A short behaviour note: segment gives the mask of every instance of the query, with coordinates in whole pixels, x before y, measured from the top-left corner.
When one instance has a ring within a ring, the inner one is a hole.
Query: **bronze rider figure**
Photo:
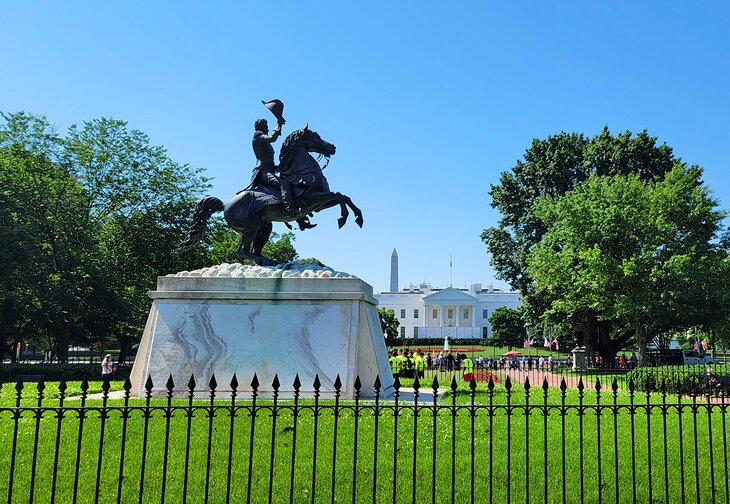
[[[317,224],[310,224],[302,209],[295,203],[290,182],[284,178],[278,177],[275,173],[277,168],[274,161],[274,150],[272,145],[279,137],[281,133],[281,127],[286,121],[280,116],[272,134],[269,136],[268,122],[264,119],[257,119],[254,124],[255,131],[252,141],[253,150],[257,160],[249,187],[260,184],[279,189],[286,210],[291,218],[297,221],[301,230],[312,228]]]

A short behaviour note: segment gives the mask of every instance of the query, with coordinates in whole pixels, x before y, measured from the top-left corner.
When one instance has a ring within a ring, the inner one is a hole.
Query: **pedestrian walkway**
[[[559,386],[564,378],[567,388],[577,389],[580,382],[581,377],[576,375],[567,375],[563,373],[554,373],[548,370],[542,369],[520,370],[522,369],[511,369],[505,370],[503,369],[498,371],[509,378],[515,384],[523,385],[528,378],[531,386],[532,387],[542,387],[544,380],[547,379],[548,385],[552,387]],[[590,380],[584,377],[583,382],[584,387],[592,389],[595,388],[596,379]],[[603,388],[607,384],[602,384]]]

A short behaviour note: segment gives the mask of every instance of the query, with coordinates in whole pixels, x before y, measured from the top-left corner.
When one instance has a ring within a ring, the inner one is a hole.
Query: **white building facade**
[[[446,288],[442,289],[432,289],[430,284],[420,284],[398,292],[383,292],[374,296],[379,302],[379,307],[394,311],[400,323],[399,336],[403,338],[475,338],[486,339],[491,337],[491,327],[488,320],[494,310],[500,307],[517,308],[521,305],[521,295],[517,292],[508,292],[495,289],[490,285],[483,290],[481,284],[472,284],[469,289]]]

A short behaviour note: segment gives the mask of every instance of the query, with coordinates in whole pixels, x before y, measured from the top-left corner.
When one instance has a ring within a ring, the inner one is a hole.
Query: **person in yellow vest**
[[[426,359],[420,351],[415,354],[414,367],[419,378],[424,378],[425,363]]]
[[[400,365],[400,361],[395,351],[394,351],[390,353],[389,363],[390,361],[391,370],[394,377],[395,377],[399,376],[401,367]]]
[[[406,369],[408,364],[408,359],[403,350],[404,349],[399,349],[398,352],[397,358],[399,361],[399,370],[402,371]]]
[[[466,354],[462,354],[462,363],[463,377],[464,381],[469,382],[471,381],[473,375],[474,363]]]
[[[409,378],[413,378],[413,369],[412,362],[409,349],[399,350],[400,367],[401,373],[401,377]]]
[[[414,370],[414,374],[416,369],[416,362],[417,352],[413,351],[408,356],[408,363],[409,369]],[[414,375],[415,378],[415,373]]]

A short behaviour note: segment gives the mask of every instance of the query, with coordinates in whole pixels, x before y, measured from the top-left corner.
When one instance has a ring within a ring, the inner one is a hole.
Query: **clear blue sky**
[[[356,274],[379,290],[388,290],[390,255],[395,246],[400,256],[400,285],[428,280],[437,288],[450,283],[449,256],[453,255],[453,286],[495,281],[480,232],[498,221],[487,194],[501,171],[510,169],[533,139],[561,131],[580,131],[592,136],[606,124],[614,132],[645,129],[673,147],[677,156],[705,168],[705,179],[727,208],[730,99],[730,10],[725,2],[437,2],[413,2],[12,2],[2,6],[0,111],[26,111],[45,116],[63,132],[69,125],[102,116],[116,117],[149,134],[153,144],[165,146],[173,160],[205,168],[214,179],[212,193],[225,201],[248,182],[254,161],[250,145],[253,120],[270,116],[259,100],[277,98],[285,101],[286,134],[306,123],[339,148],[325,172],[333,189],[349,194],[364,212],[365,227],[359,230],[352,221],[338,232],[335,208],[316,215],[316,230],[298,233],[295,244],[302,257],[316,257],[336,269]]]

